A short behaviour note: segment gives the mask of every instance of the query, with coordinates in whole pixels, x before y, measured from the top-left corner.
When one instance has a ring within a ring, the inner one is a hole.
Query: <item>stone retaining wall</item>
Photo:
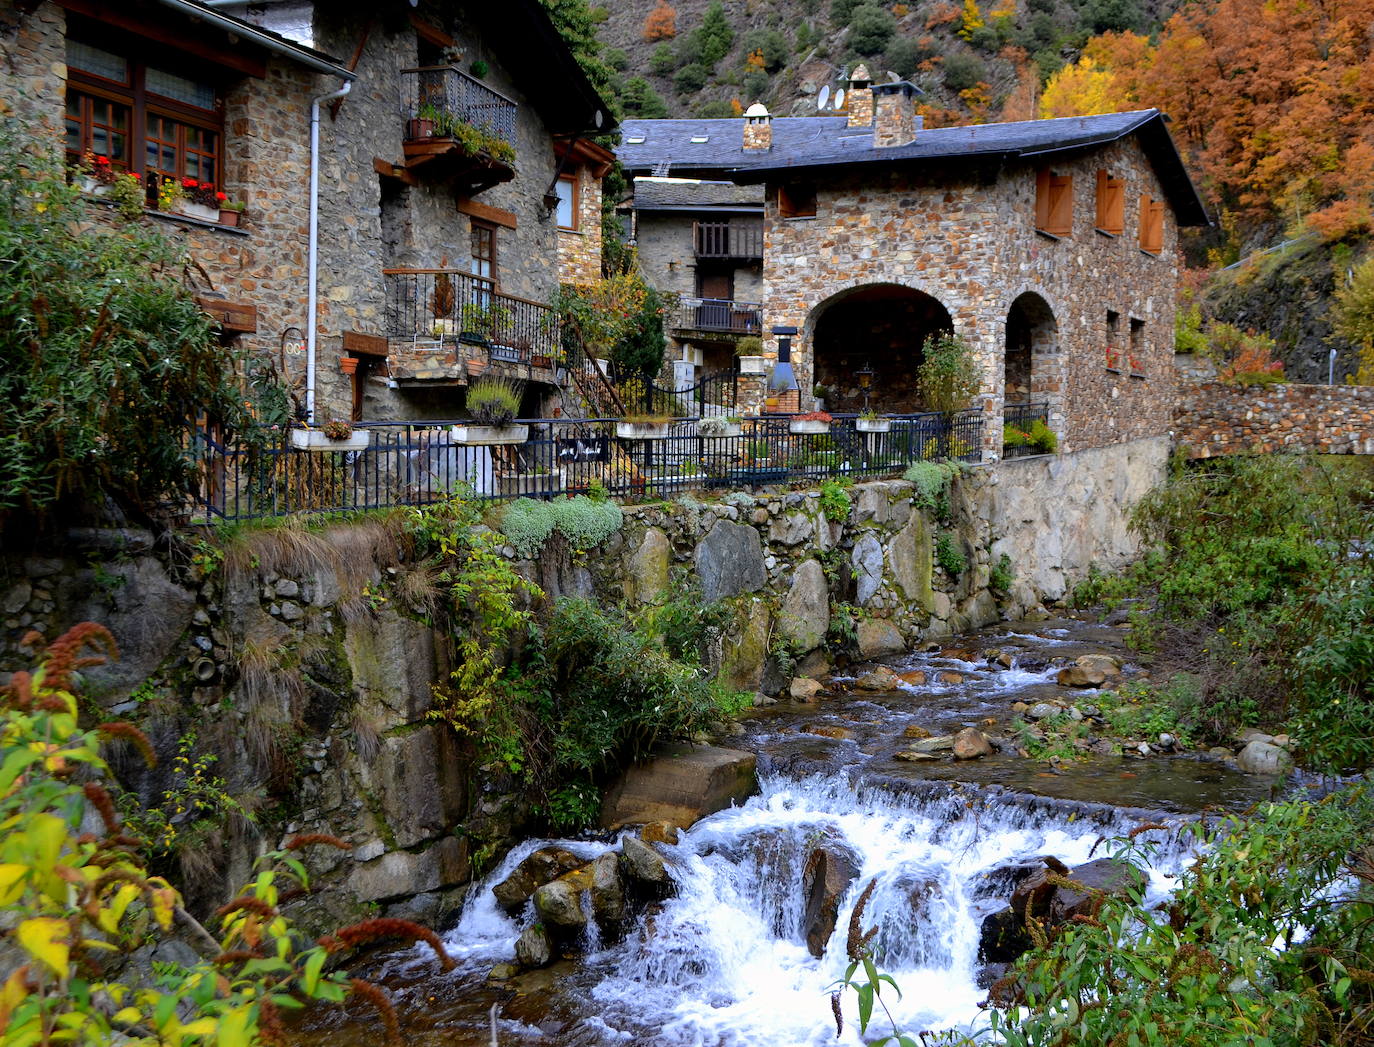
[[[1175,411],[1175,440],[1194,459],[1219,455],[1295,451],[1338,454],[1374,454],[1374,387],[1281,384],[1269,386],[1244,387],[1218,382],[1180,384]]]

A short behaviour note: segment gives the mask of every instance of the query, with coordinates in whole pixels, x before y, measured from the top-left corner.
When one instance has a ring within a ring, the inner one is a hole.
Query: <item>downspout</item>
[[[308,237],[308,258],[306,400],[307,423],[313,425],[315,421],[317,324],[318,217],[319,149],[319,121],[321,104],[345,97],[351,91],[352,81],[347,79],[338,90],[312,99],[310,118],[309,222]]]

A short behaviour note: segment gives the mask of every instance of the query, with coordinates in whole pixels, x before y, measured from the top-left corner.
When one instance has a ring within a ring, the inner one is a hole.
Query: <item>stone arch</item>
[[[814,306],[806,321],[805,340],[809,350],[810,383],[825,385],[830,392],[826,407],[833,411],[848,412],[862,409],[865,397],[856,373],[867,367],[874,372],[868,403],[882,413],[907,413],[920,410],[915,373],[922,359],[921,348],[927,336],[956,331],[955,319],[938,298],[924,291],[893,282],[874,282],[848,287]]]
[[[1007,312],[1003,362],[1004,374],[1004,402],[1007,406],[1031,404],[1048,404],[1050,417],[1058,416],[1062,387],[1062,357],[1060,350],[1058,325],[1053,309],[1044,296],[1034,291],[1024,291],[1013,300]]]

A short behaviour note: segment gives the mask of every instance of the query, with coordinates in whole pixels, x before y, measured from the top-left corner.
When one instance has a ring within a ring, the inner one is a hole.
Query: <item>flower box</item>
[[[718,423],[718,429],[713,427],[712,431],[703,431],[702,426],[702,421],[697,421],[697,435],[704,439],[723,439],[741,436],[742,428],[742,423],[722,422]]]
[[[406,124],[406,136],[407,140],[413,140],[433,137],[435,128],[435,120],[427,118],[410,118]]]
[[[532,367],[544,369],[550,369],[553,365],[552,357],[548,355],[533,355],[530,361]]]
[[[869,419],[857,418],[855,422],[856,431],[868,433],[886,433],[890,431],[892,426],[892,420],[888,418]]]
[[[297,450],[342,452],[347,451],[362,451],[370,445],[370,431],[366,429],[354,429],[347,437],[340,439],[329,439],[321,429],[290,429],[291,446]]]
[[[817,435],[829,433],[831,422],[811,419],[791,419],[789,423],[789,433],[801,435],[806,434]]]
[[[632,440],[663,440],[669,437],[670,423],[639,423],[623,421],[616,421],[615,426],[615,434],[619,439]]]
[[[177,205],[180,214],[190,217],[210,222],[219,223],[220,209],[216,206],[197,203],[189,200],[184,200]]]
[[[564,489],[565,477],[564,470],[559,469],[549,473],[530,473],[508,474],[497,477],[497,481],[500,494],[504,496],[542,495],[559,493]]]
[[[740,374],[746,374],[763,375],[767,374],[768,359],[763,356],[740,356],[738,360]]]
[[[473,424],[450,426],[450,436],[454,443],[472,446],[487,446],[520,444],[527,441],[529,430],[528,425],[515,425],[499,426]]]

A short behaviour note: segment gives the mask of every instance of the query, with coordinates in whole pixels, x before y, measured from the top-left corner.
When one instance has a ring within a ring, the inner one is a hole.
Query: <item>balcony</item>
[[[763,256],[763,228],[761,222],[704,222],[698,221],[694,223],[695,254],[697,258],[735,260],[761,260]]]
[[[459,179],[471,194],[514,177],[517,104],[450,64],[401,70],[406,83],[404,150],[406,166],[413,171],[421,167],[426,175]]]
[[[760,304],[718,299],[684,297],[679,300],[678,313],[674,319],[673,328],[680,331],[719,333],[732,336],[759,335],[762,327]]]
[[[493,282],[453,268],[398,268],[383,270],[387,288],[387,328],[392,377],[400,381],[444,382],[458,385],[491,367],[494,373],[551,382],[560,350],[560,333],[557,313],[546,304],[496,291]]]

